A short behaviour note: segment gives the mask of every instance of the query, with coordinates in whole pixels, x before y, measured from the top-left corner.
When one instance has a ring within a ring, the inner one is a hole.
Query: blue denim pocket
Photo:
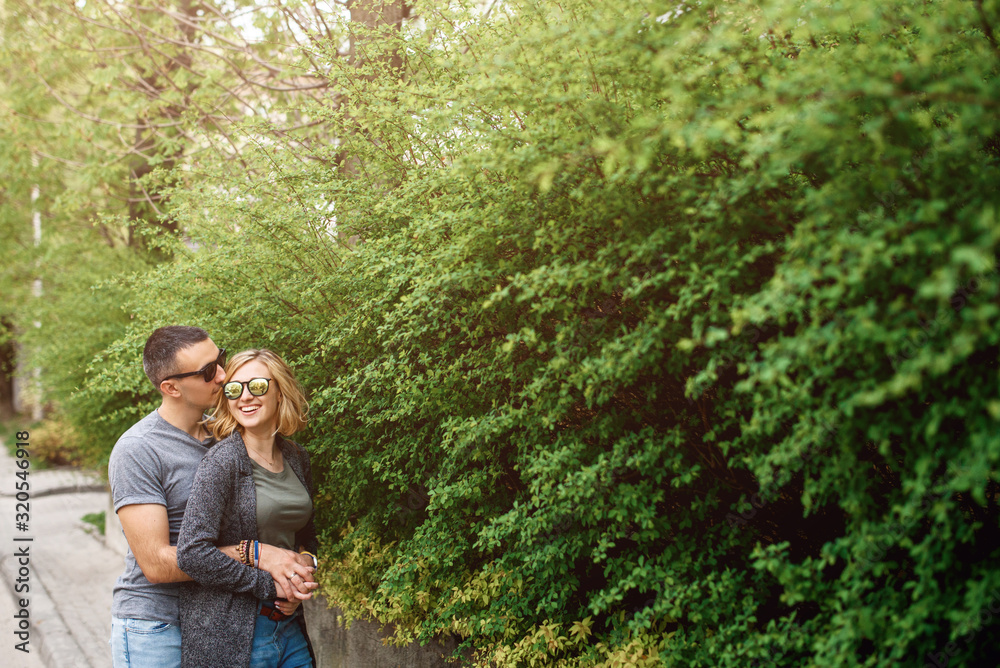
[[[128,618],[124,619],[112,618],[112,633],[111,642],[112,664],[114,668],[181,668],[181,636],[179,626],[161,621]]]
[[[161,621],[130,619],[125,620],[125,628],[127,632],[139,634],[154,634],[164,632],[176,628],[175,625]]]

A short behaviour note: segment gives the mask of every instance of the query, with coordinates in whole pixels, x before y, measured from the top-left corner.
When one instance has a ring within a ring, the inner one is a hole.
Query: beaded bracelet
[[[254,567],[255,565],[255,541],[247,539],[245,541],[245,558],[244,563],[249,566]]]
[[[243,540],[237,544],[237,553],[238,559],[240,563],[246,564],[247,553],[246,552],[247,541]]]

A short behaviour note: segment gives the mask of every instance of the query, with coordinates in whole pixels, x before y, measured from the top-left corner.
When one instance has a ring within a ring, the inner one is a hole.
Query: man
[[[115,585],[112,610],[112,648],[114,668],[164,668],[182,665],[179,619],[179,583],[191,579],[177,567],[176,543],[195,472],[213,439],[202,423],[205,411],[214,404],[224,381],[225,350],[217,347],[204,330],[196,327],[173,326],[158,328],[146,341],[142,365],[148,378],[162,395],[161,405],[123,434],[114,447],[108,464],[113,503],[129,546],[125,561],[125,570]],[[314,558],[264,544],[260,556],[260,570],[269,572],[280,595],[308,599],[314,587]],[[236,546],[220,546],[220,551],[237,560]]]

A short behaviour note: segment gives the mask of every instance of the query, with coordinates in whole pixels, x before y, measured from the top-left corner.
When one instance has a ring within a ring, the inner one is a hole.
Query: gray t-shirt
[[[114,447],[109,459],[108,474],[115,513],[123,506],[137,504],[158,504],[167,507],[170,545],[176,545],[184,513],[196,470],[213,439],[201,442],[166,421],[154,410],[123,434]],[[125,569],[114,587],[112,615],[119,618],[131,618],[179,624],[179,583],[152,584],[146,579],[129,548],[125,560]]]

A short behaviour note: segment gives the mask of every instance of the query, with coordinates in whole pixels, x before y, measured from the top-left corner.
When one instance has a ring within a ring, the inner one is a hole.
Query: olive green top
[[[312,502],[305,487],[287,464],[281,472],[277,473],[268,470],[251,460],[256,491],[256,513],[258,533],[258,540],[263,543],[294,550],[299,549],[294,543],[295,533],[305,526],[312,512]]]

